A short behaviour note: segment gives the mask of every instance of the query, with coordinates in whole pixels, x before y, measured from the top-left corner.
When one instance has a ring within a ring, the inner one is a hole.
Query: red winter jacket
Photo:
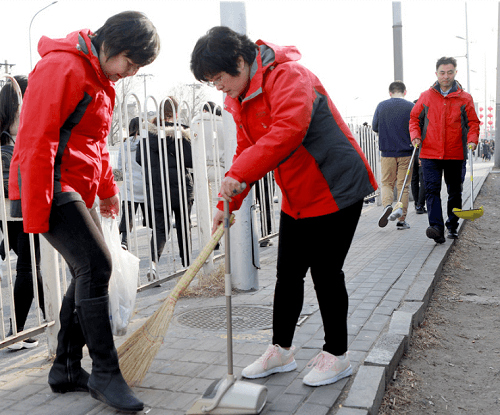
[[[90,41],[89,29],[69,34],[65,39],[41,38],[38,48],[42,57],[29,77],[29,84],[23,102],[19,129],[10,170],[9,193],[11,200],[21,199],[24,232],[43,233],[49,231],[49,218],[54,192],[76,192],[81,196],[87,207],[91,207],[97,195],[102,200],[117,194],[119,190],[114,181],[107,146],[107,137],[110,130],[115,99],[115,90],[112,82],[106,78],[101,68],[97,54]]]
[[[446,97],[440,93],[440,87],[438,82],[421,94],[411,113],[409,126],[411,139],[421,138],[422,142],[420,153],[420,158],[429,159],[460,160],[466,159],[467,143],[478,143],[479,131],[479,121],[476,113],[471,95],[463,90],[456,80],[451,90]]]
[[[296,219],[326,215],[350,206],[376,190],[377,183],[364,155],[348,127],[342,119],[323,86],[313,73],[296,62],[302,56],[295,47],[281,47],[258,40],[259,52],[250,69],[250,83],[248,91],[242,102],[227,95],[225,102],[226,109],[233,114],[237,129],[237,147],[232,166],[227,175],[241,182],[252,183],[262,178],[267,172],[274,170],[277,183],[281,188],[283,197],[282,210]],[[231,211],[239,208],[249,188],[234,198],[230,206]],[[217,206],[222,210],[222,203]]]

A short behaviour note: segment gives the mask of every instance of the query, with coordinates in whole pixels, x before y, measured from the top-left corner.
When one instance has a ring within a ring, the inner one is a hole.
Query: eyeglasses
[[[206,84],[210,87],[214,87],[219,86],[222,80],[223,75],[221,73],[217,78],[213,79],[211,80],[213,81],[207,81]]]

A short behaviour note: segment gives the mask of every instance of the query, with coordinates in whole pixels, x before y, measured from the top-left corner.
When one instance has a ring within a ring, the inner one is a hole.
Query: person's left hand
[[[101,215],[106,218],[115,218],[115,215],[118,215],[119,211],[119,199],[118,194],[115,195],[107,199],[100,200],[99,204],[100,210]]]
[[[477,147],[475,143],[471,142],[472,143],[468,143],[468,147],[474,151],[476,148]]]

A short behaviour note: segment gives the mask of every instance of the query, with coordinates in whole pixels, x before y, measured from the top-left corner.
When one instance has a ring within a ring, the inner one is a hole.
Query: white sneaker
[[[13,350],[30,349],[38,346],[39,343],[37,339],[33,338],[29,338],[7,346],[8,349]]]
[[[270,344],[265,353],[252,364],[243,369],[242,376],[251,379],[260,378],[268,376],[274,373],[288,372],[298,368],[293,354],[294,346],[292,346],[290,350],[286,350],[277,345]]]
[[[157,279],[156,264],[155,262],[152,262],[152,266],[151,267],[148,271],[147,276],[148,281],[151,282]]]
[[[307,367],[313,367],[311,371],[303,378],[303,383],[310,386],[319,386],[334,383],[341,379],[351,375],[352,373],[352,369],[349,358],[347,353],[342,356],[335,356],[325,351],[322,351],[308,363]]]

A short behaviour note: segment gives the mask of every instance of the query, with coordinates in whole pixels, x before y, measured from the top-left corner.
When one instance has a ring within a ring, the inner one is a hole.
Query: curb
[[[452,240],[450,244],[435,245],[427,260],[418,272],[414,282],[408,290],[398,309],[394,311],[389,321],[387,331],[380,335],[364,361],[352,378],[352,384],[347,394],[343,404],[335,414],[340,415],[377,415],[387,386],[391,379],[404,353],[408,348],[413,329],[419,326],[423,322],[426,310],[435,286],[441,275],[444,263],[456,240]],[[484,182],[491,172],[491,170],[474,185],[476,199]],[[458,231],[460,232],[466,221],[462,220],[459,225]],[[410,272],[411,265],[403,273],[400,280],[404,279],[405,273]]]

